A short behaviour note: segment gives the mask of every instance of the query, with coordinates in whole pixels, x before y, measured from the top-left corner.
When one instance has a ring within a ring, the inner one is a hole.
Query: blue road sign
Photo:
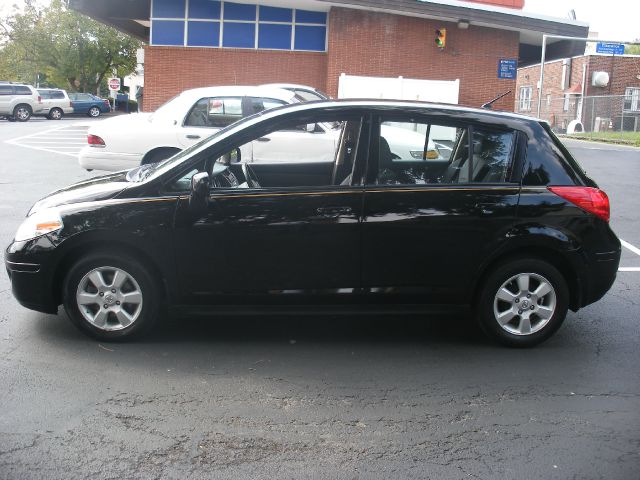
[[[515,79],[517,72],[517,59],[500,59],[498,63],[498,78],[503,79]]]
[[[623,55],[625,49],[623,44],[618,43],[598,42],[596,46],[596,52],[599,53],[617,55]]]

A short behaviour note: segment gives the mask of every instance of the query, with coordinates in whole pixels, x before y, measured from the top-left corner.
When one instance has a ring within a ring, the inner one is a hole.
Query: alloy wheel
[[[100,115],[100,111],[99,108],[94,106],[89,111],[89,115],[92,117],[97,117]]]
[[[547,325],[554,315],[557,303],[555,290],[552,284],[541,275],[534,273],[521,273],[513,276],[503,283],[496,293],[493,304],[494,317],[502,329],[513,335],[531,335],[541,330]]]
[[[76,301],[79,310],[84,319],[97,328],[106,331],[112,331],[121,330],[130,326],[137,320],[141,313],[143,304],[143,297],[142,292],[136,280],[128,273],[121,268],[104,266],[92,270],[85,274],[79,283],[76,294]]]

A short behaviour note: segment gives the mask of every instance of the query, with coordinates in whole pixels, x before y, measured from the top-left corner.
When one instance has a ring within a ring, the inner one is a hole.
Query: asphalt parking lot
[[[144,341],[124,344],[99,344],[76,331],[64,314],[46,315],[24,309],[13,299],[6,274],[0,277],[0,478],[270,478],[597,479],[640,479],[640,229],[640,149],[570,141],[566,145],[612,199],[612,227],[625,243],[618,280],[603,300],[569,316],[560,331],[546,343],[532,350],[512,350],[489,344],[469,322],[462,318],[328,317],[173,319]],[[38,118],[24,124],[0,121],[0,245],[5,248],[31,204],[53,189],[97,174],[81,170],[75,157],[91,119],[71,118],[56,122]]]

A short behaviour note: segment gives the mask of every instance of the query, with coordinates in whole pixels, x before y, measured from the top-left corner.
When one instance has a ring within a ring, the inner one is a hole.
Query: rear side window
[[[61,91],[51,91],[50,94],[50,98],[53,99],[64,99],[65,97],[63,92]]]
[[[267,98],[262,98],[250,97],[251,109],[250,114],[256,113],[273,108],[287,104],[286,102],[279,100]]]
[[[9,85],[0,85],[0,95],[12,95],[13,93],[13,87]]]
[[[185,126],[195,126],[221,128],[231,124],[242,118],[242,97],[217,97],[215,98],[203,98],[197,101],[187,116],[185,122]]]
[[[380,125],[378,168],[376,183],[380,185],[405,185],[447,183],[504,183],[510,179],[514,146],[516,137],[514,131],[499,131],[480,126],[469,127],[465,126],[457,127],[417,120],[399,121],[382,121]],[[472,155],[468,153],[472,145]]]
[[[16,86],[15,89],[15,93],[18,95],[31,95],[32,93],[31,89],[29,87],[25,86]]]
[[[49,99],[50,97],[50,92],[46,90],[38,90],[38,94],[43,98],[41,99]]]

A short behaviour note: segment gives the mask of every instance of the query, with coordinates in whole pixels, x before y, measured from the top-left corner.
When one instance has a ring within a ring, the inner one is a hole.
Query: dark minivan
[[[583,171],[544,122],[519,115],[424,103],[364,100],[315,102],[277,108],[246,118],[162,162],[88,180],[50,194],[34,205],[4,254],[15,297],[28,308],[55,314],[62,303],[72,321],[83,331],[101,340],[127,339],[149,330],[164,311],[229,313],[327,312],[421,313],[472,310],[483,330],[492,338],[510,346],[532,346],[548,338],[560,327],[569,308],[574,311],[600,299],[614,283],[620,256],[620,242],[609,226],[609,199]],[[293,130],[303,132],[304,140],[275,163],[253,162],[253,145],[277,145],[278,133]],[[334,135],[332,162],[312,161],[317,155],[320,135]]]

